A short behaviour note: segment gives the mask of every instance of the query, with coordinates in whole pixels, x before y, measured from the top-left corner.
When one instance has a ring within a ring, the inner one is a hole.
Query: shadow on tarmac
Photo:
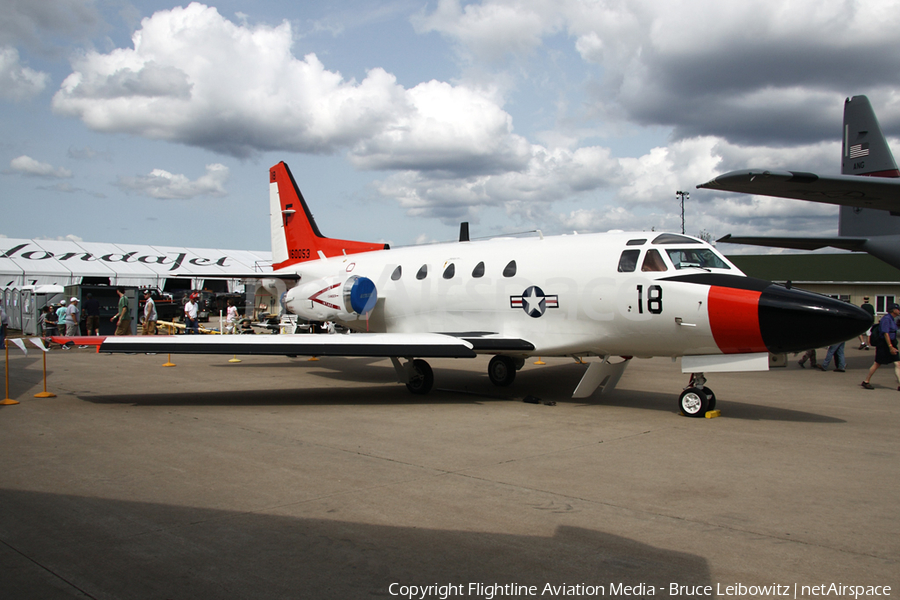
[[[470,592],[469,583],[535,585],[539,597],[545,585],[603,585],[608,596],[611,584],[655,586],[655,595],[668,594],[670,581],[688,585],[710,585],[711,577],[707,561],[699,556],[658,548],[623,537],[577,527],[558,526],[551,537],[365,524],[340,520],[340,499],[324,500],[335,520],[231,511],[0,489],[0,529],[4,595],[13,598],[197,598],[238,599],[391,597],[390,585],[464,584],[466,592],[455,597],[489,598]]]
[[[677,414],[677,392],[663,393],[628,389],[621,386],[608,395],[582,399],[571,399],[571,394],[584,372],[585,366],[574,363],[521,370],[510,387],[495,387],[481,370],[435,368],[435,389],[426,396],[413,395],[397,382],[394,370],[380,359],[330,357],[326,360],[311,362],[301,358],[284,362],[254,363],[246,367],[251,369],[286,368],[303,369],[308,382],[313,377],[338,382],[336,386],[259,389],[227,389],[198,392],[148,392],[107,395],[79,394],[78,399],[96,403],[109,403],[151,406],[233,406],[419,404],[437,403],[448,404],[471,404],[483,402],[521,402],[525,396],[535,397],[544,402],[601,408],[606,406]],[[821,423],[844,423],[843,419],[786,408],[731,401],[724,397],[716,407],[722,410],[722,418],[762,421]],[[211,365],[214,369],[226,368],[236,372],[242,365]],[[225,388],[228,384],[230,375],[216,380]],[[352,387],[341,386],[340,382],[363,384]]]

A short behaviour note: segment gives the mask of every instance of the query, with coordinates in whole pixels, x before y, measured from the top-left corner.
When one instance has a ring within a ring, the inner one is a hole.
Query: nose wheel
[[[679,398],[679,409],[682,414],[689,417],[704,417],[708,411],[714,410],[716,403],[716,397],[713,391],[705,386],[706,380],[702,373],[696,373],[691,375],[691,379],[688,387],[684,389]]]

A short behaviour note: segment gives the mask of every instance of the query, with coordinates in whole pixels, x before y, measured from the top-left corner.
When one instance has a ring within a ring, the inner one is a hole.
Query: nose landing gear
[[[679,398],[679,409],[685,416],[698,418],[699,417],[704,417],[708,411],[714,410],[716,405],[716,397],[713,391],[706,387],[706,379],[702,373],[693,373],[688,385],[681,394]]]

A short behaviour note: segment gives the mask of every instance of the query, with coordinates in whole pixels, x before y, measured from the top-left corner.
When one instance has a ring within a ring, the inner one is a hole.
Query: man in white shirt
[[[185,333],[190,334],[199,334],[199,328],[197,319],[198,315],[198,307],[197,294],[193,293],[189,298],[184,307],[185,317]]]

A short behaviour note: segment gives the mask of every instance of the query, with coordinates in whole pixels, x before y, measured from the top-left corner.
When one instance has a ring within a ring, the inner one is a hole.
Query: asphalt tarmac
[[[40,352],[10,349],[10,396],[21,404],[0,407],[0,598],[172,599],[605,597],[610,596],[873,598],[900,594],[900,395],[891,369],[876,372],[871,392],[858,386],[874,355],[849,348],[846,374],[798,368],[796,360],[766,373],[710,375],[722,415],[712,419],[690,419],[677,414],[677,395],[688,380],[677,361],[634,359],[614,393],[582,401],[569,398],[585,368],[566,359],[529,360],[510,388],[494,388],[486,376],[487,360],[432,360],[437,387],[429,396],[413,396],[397,383],[389,360],[246,358],[235,364],[220,356],[172,356],[177,367],[162,368],[167,356],[94,354],[93,349],[54,350],[47,356],[49,399],[33,398],[42,389]],[[541,404],[523,403],[526,394],[541,398]]]

